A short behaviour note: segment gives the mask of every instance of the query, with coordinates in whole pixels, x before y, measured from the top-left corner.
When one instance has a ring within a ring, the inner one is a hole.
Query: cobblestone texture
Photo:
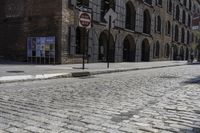
[[[109,74],[101,75],[93,77],[70,79],[63,79],[6,84],[0,85],[0,133],[200,133],[200,80],[199,76],[200,68],[197,64],[193,66],[184,66],[169,68],[136,71],[132,72]]]

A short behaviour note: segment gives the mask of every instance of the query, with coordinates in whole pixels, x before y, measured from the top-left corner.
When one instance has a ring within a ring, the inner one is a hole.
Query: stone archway
[[[109,52],[109,60],[110,62],[114,62],[115,60],[115,48],[114,39],[112,35],[110,35],[110,41],[109,50],[107,50],[108,41],[108,37],[109,35],[108,31],[103,31],[100,35],[99,40],[98,59],[100,62],[104,62],[107,61],[107,52]]]
[[[134,40],[132,36],[128,35],[124,40],[123,47],[123,62],[135,62],[136,49],[136,45]]]
[[[144,39],[142,43],[142,48],[141,53],[142,57],[141,55],[141,61],[150,61],[150,48],[149,41],[146,39]]]

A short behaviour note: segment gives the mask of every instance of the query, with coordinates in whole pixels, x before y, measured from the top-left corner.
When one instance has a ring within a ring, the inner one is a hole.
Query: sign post
[[[106,25],[108,29],[109,33],[107,47],[107,58],[106,56],[107,60],[107,68],[111,67],[110,66],[110,57],[109,56],[110,52],[110,48],[111,34],[111,27],[113,30],[114,26],[114,22],[117,18],[117,14],[114,12],[112,8],[109,9],[109,10],[104,17],[104,18],[106,21],[107,22]]]
[[[91,27],[92,23],[92,19],[91,14],[90,12],[80,11],[79,14],[79,27],[81,27],[85,29],[85,35],[84,39],[85,37],[83,44],[83,50],[82,61],[83,59],[82,65],[82,69],[85,69],[85,44],[87,44],[87,39],[88,31]]]

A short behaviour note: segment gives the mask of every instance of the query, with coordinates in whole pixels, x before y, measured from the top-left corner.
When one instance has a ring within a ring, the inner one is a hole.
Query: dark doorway
[[[189,58],[189,50],[190,49],[186,48],[186,59],[184,60],[188,60]]]
[[[86,53],[87,52],[88,44],[87,40],[86,39],[86,30],[83,28],[78,27],[76,30],[76,54],[78,55],[83,54],[83,53],[84,48]],[[85,45],[85,49],[84,47]]]
[[[104,62],[108,60],[106,60],[107,58],[107,53],[108,37],[109,33],[107,31],[103,31],[100,35],[99,40],[99,50],[98,59],[100,62]],[[115,48],[114,39],[112,35],[111,36],[109,50],[109,60],[110,62],[114,62],[115,60]]]
[[[142,56],[141,61],[150,61],[150,48],[149,43],[147,39],[145,39],[144,41],[143,39],[142,46],[142,51],[141,49],[142,53]]]
[[[184,48],[182,46],[180,49],[180,60],[184,60]]]
[[[173,49],[173,60],[178,60],[178,50],[177,46],[174,46]]]
[[[134,62],[135,60],[136,49],[136,45],[134,40],[130,35],[128,36],[124,39],[123,50],[123,62]]]

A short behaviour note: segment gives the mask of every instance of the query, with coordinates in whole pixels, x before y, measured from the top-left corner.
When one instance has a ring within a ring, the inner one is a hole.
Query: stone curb
[[[140,70],[156,69],[159,68],[173,67],[187,65],[187,63],[184,64],[174,65],[161,66],[138,68],[128,68],[110,69],[106,70],[86,71],[82,72],[84,71],[73,72],[67,73],[47,74],[31,75],[9,76],[0,77],[0,84],[8,83],[21,82],[28,81],[45,80],[51,79],[68,78],[73,78],[84,77],[93,75],[108,74],[113,73],[124,72]]]

